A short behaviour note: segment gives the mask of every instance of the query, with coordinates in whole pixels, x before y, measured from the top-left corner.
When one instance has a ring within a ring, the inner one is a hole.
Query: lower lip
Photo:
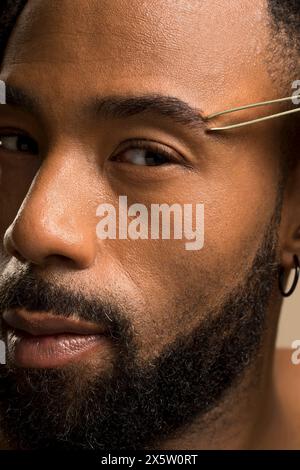
[[[95,350],[105,347],[108,341],[108,337],[104,335],[59,334],[46,336],[32,336],[16,330],[11,330],[7,332],[8,337],[8,352],[10,360],[18,367],[35,368],[50,368],[61,367],[73,362],[77,362]]]

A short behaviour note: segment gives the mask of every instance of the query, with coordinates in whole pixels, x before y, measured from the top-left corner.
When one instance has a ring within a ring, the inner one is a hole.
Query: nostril
[[[87,269],[94,262],[95,256],[95,244],[91,242],[91,237],[94,241],[94,233],[90,231],[80,230],[67,222],[66,223],[57,217],[51,218],[51,214],[47,213],[47,217],[38,217],[34,211],[35,207],[26,207],[33,211],[25,214],[25,208],[23,213],[16,218],[14,222],[7,230],[4,236],[4,246],[8,256],[12,256],[18,260],[23,264],[29,263],[40,265],[58,263],[61,265],[68,265],[72,269]]]
[[[5,235],[4,238],[4,244],[3,242],[5,252],[8,256],[12,256],[16,258],[23,263],[27,261],[26,260],[17,249],[13,241],[10,230],[8,230]]]
[[[21,262],[24,263],[28,261],[16,250],[13,250],[11,253],[12,256],[16,258]]]
[[[18,250],[13,247],[12,247],[6,250],[9,256],[15,257],[17,259],[21,262],[24,263],[28,261],[22,256]]]

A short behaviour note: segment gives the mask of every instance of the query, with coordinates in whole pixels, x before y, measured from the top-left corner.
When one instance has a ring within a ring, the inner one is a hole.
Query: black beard
[[[21,305],[33,310],[53,310],[68,316],[75,304],[82,318],[95,321],[107,311],[113,319],[111,327],[118,344],[118,357],[112,372],[83,381],[78,367],[74,366],[61,369],[25,369],[1,366],[0,372],[0,427],[11,446],[20,449],[95,449],[99,450],[116,449],[143,449],[150,448],[170,437],[177,431],[213,409],[230,389],[241,379],[258,354],[266,324],[266,312],[278,270],[276,259],[277,233],[279,212],[277,208],[250,270],[238,288],[228,296],[221,309],[209,312],[195,330],[184,336],[178,336],[174,342],[168,345],[156,359],[143,364],[137,359],[137,351],[130,323],[126,319],[126,313],[109,305],[90,302],[83,298],[66,293],[25,273],[19,280],[2,283],[0,287],[0,311],[13,306]]]

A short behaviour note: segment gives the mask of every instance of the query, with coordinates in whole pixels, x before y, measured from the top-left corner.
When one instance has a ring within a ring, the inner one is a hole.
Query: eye
[[[25,135],[20,134],[16,135],[10,134],[12,135],[0,135],[0,150],[2,149],[6,151],[23,153],[34,154],[34,155],[38,153],[38,145],[35,140]]]
[[[168,164],[176,162],[176,156],[173,155],[171,151],[166,150],[163,146],[154,143],[150,144],[142,141],[135,141],[126,149],[120,152],[119,154],[112,158],[112,160],[125,163],[130,163],[134,165],[143,166],[159,166]]]

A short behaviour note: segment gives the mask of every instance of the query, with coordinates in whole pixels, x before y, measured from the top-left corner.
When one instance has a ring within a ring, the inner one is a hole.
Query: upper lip
[[[14,329],[20,330],[34,336],[62,334],[63,333],[70,333],[82,335],[90,335],[107,334],[107,330],[104,326],[100,326],[89,322],[81,321],[75,318],[66,318],[44,312],[33,313],[29,312],[24,309],[15,309],[13,310],[6,310],[3,314],[3,319],[6,324]]]

